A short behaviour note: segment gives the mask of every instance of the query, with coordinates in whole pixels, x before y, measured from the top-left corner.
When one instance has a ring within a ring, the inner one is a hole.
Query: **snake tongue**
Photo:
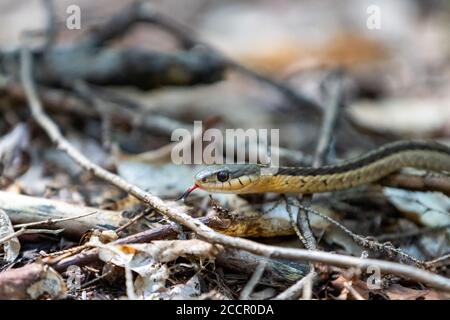
[[[189,188],[182,194],[180,198],[176,199],[178,200],[182,200],[184,201],[189,195],[189,194],[199,187],[199,186],[195,184]]]

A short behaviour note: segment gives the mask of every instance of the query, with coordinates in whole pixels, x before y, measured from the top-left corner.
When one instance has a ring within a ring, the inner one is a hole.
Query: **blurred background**
[[[450,133],[450,1],[371,0],[313,1],[208,1],[202,0],[178,1],[148,1],[158,11],[166,14],[197,32],[202,39],[236,61],[257,71],[287,82],[292,88],[320,101],[319,84],[330,69],[343,68],[347,73],[347,89],[350,99],[347,109],[357,124],[372,132],[405,137],[447,137]],[[133,91],[132,95],[150,109],[174,117],[200,119],[212,114],[223,116],[226,127],[282,127],[283,144],[288,147],[307,150],[316,137],[315,126],[287,111],[272,113],[286,106],[277,91],[229,71],[225,81],[196,88],[164,88],[145,93]],[[95,1],[55,1],[57,17],[60,22],[58,42],[69,44],[79,39],[95,25],[100,24],[129,5],[131,1],[100,0]],[[29,29],[44,29],[46,20],[44,8],[40,0],[2,0],[0,4],[0,48],[12,48],[17,46],[20,32]],[[171,36],[157,28],[140,25],[114,43],[115,46],[141,47],[153,50],[172,52],[178,50],[176,41]],[[81,30],[69,30],[64,27],[67,7],[73,3],[81,7]],[[371,16],[370,6],[378,7],[381,20],[379,29],[369,29],[367,23]]]

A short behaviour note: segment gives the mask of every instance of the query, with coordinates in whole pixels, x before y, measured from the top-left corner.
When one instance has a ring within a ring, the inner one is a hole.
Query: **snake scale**
[[[374,182],[405,167],[410,167],[432,171],[445,171],[450,172],[450,148],[436,142],[414,141],[398,141],[380,147],[359,157],[339,164],[324,166],[316,168],[310,167],[288,167],[270,168],[256,164],[240,164],[208,166],[196,175],[194,185],[186,191],[185,196],[197,188],[210,192],[231,193],[242,194],[272,192],[279,193],[316,193],[327,192],[351,188],[357,186]]]

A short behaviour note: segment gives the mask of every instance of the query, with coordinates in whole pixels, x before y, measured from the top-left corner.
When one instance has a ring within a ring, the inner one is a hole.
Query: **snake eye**
[[[217,179],[221,182],[226,182],[229,178],[229,172],[226,170],[222,170],[224,171],[219,171],[217,174]]]

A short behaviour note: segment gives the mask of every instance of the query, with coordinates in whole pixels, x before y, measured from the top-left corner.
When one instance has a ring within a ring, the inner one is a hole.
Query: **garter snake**
[[[410,167],[433,171],[450,171],[450,148],[435,142],[413,141],[399,141],[382,146],[359,157],[339,164],[324,166],[316,168],[310,167],[280,167],[270,171],[264,170],[268,167],[256,164],[239,164],[210,166],[196,174],[194,185],[186,191],[183,198],[197,188],[210,192],[245,194],[270,192],[279,193],[317,193],[334,191],[353,187],[374,182],[404,167]]]

